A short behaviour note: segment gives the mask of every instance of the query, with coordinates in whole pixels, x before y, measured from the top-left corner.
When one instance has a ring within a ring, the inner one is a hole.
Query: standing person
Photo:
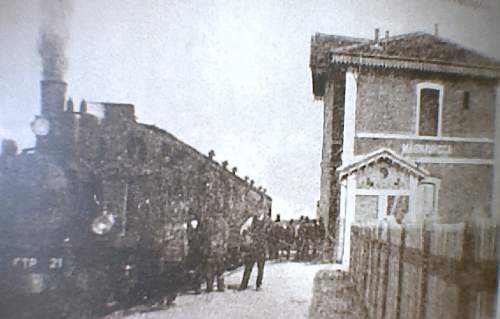
[[[277,214],[276,219],[272,226],[270,230],[268,247],[269,247],[269,259],[277,259],[279,258],[279,254],[281,235],[282,231],[281,230],[280,216],[281,215]]]
[[[256,250],[254,244],[254,237],[249,226],[251,226],[254,217],[250,217],[244,224],[240,230],[241,241],[240,239],[240,249],[241,259],[243,263],[244,267],[244,272],[242,282],[238,290],[243,290],[248,287],[248,283],[251,273],[254,264],[256,260]]]
[[[306,216],[305,219],[304,240],[303,256],[303,260],[307,261],[311,261],[312,256],[312,252],[311,249],[313,244],[314,238],[314,221],[310,220],[308,216]]]
[[[188,254],[186,258],[186,267],[188,271],[189,275],[188,282],[189,280],[189,290],[191,290],[197,294],[201,292],[201,286],[203,275],[203,254],[202,243],[203,241],[201,227],[199,224],[198,219],[194,216],[188,224],[187,232],[188,240]]]
[[[305,252],[304,254],[305,244],[305,236],[306,228],[304,216],[300,216],[300,218],[296,226],[296,251],[297,249],[296,257],[295,261],[302,261],[304,258]]]
[[[240,238],[239,229],[230,226],[229,238],[228,243],[228,249],[226,259],[226,270],[233,270],[237,268],[241,265],[240,254],[240,242],[239,244]]]
[[[289,257],[289,252],[290,250],[288,242],[288,234],[287,223],[279,223],[278,232],[279,233],[278,240],[278,259],[281,260],[281,258],[286,256],[287,260]]]
[[[269,219],[264,213],[259,216],[252,216],[250,227],[244,229],[242,228],[243,243],[245,243],[242,247],[242,252],[244,252],[244,272],[241,284],[239,290],[243,290],[248,288],[248,284],[254,264],[257,263],[258,273],[256,283],[256,290],[260,290],[262,285],[266,255],[268,236],[270,229],[270,223]],[[244,226],[248,224],[246,222]]]
[[[294,238],[294,234],[293,219],[290,219],[288,223],[284,225],[284,248],[283,250],[287,260],[291,259],[290,258],[291,250],[293,247]]]
[[[181,286],[184,281],[184,262],[187,255],[188,248],[187,227],[187,223],[183,223],[180,219],[175,219],[165,224],[165,245],[162,258],[162,265],[163,291],[165,295],[167,305],[171,305],[175,299],[178,293],[182,288]]]
[[[325,227],[321,217],[318,217],[320,218],[316,221],[315,230],[315,256],[317,260],[321,260],[323,257],[324,244],[325,234]]]
[[[319,241],[320,237],[319,230],[318,222],[316,219],[312,219],[311,222],[310,230],[311,234],[310,236],[311,240],[311,250],[312,250],[310,259],[313,261],[317,259],[319,248]]]
[[[207,287],[206,288],[207,292],[213,291],[214,278],[217,280],[217,290],[221,292],[224,291],[224,279],[223,274],[225,270],[225,257],[227,253],[227,245],[229,237],[229,227],[226,221],[224,220],[222,212],[218,211],[215,216],[207,221],[207,228],[206,230],[208,238],[207,242],[206,272]]]

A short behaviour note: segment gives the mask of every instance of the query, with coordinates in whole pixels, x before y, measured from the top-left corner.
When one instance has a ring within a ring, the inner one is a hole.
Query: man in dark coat
[[[314,244],[315,222],[315,221],[310,219],[307,215],[305,218],[304,244],[303,245],[303,260],[306,261],[311,261],[312,259],[312,249]]]
[[[303,261],[305,257],[306,241],[305,243],[306,237],[306,227],[307,229],[306,222],[307,222],[304,218],[304,216],[300,216],[299,222],[298,223],[296,227],[296,248],[297,252],[295,260],[298,261]]]
[[[215,277],[217,281],[217,291],[224,291],[224,279],[223,274],[225,270],[225,259],[227,252],[227,247],[229,236],[229,227],[226,221],[225,221],[221,212],[217,212],[214,217],[208,219],[206,225],[207,240],[206,265],[207,293],[213,291],[213,285]]]
[[[314,237],[313,258],[316,259],[321,259],[323,254],[323,250],[325,233],[325,229],[321,216],[316,222],[314,225]]]
[[[278,259],[279,257],[279,251],[281,247],[282,234],[283,234],[280,218],[280,215],[278,214],[274,223],[272,224],[270,232],[268,237],[269,239],[268,248],[269,246],[269,259]]]
[[[262,284],[267,247],[268,238],[271,226],[269,218],[264,213],[259,216],[253,216],[251,222],[250,227],[242,229],[241,233],[243,237],[242,242],[242,250],[244,266],[244,272],[241,284],[239,290],[243,290],[247,288],[250,277],[254,264],[257,263],[258,271],[256,283],[256,290],[260,290]]]
[[[202,262],[204,258],[203,254],[204,252],[202,248],[203,240],[201,227],[198,222],[198,218],[193,218],[188,224],[187,232],[188,240],[188,254],[186,258],[186,266],[188,273],[188,290],[191,290],[196,293],[201,293],[201,284],[204,277],[203,266]]]
[[[166,302],[168,306],[174,301],[178,293],[183,287],[181,287],[184,281],[184,262],[188,249],[187,224],[177,219],[165,224],[164,228],[165,236],[165,243],[162,254],[162,266],[163,290],[166,296]]]
[[[285,225],[284,232],[284,247],[283,251],[286,256],[286,259],[289,261],[292,248],[293,248],[295,231],[293,223],[293,219],[290,219],[288,223],[288,224]]]

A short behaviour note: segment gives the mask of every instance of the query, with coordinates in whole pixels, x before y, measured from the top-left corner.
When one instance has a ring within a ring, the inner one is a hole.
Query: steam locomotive
[[[185,263],[188,249],[185,238],[191,219],[200,220],[218,209],[226,212],[230,225],[236,226],[245,219],[246,211],[271,211],[271,199],[264,191],[236,175],[236,168],[229,172],[227,163],[218,164],[213,159],[213,151],[206,157],[167,132],[153,126],[137,123],[133,105],[127,104],[81,102],[79,112],[75,112],[72,100],[68,100],[64,108],[66,84],[62,80],[45,79],[41,82],[42,112],[32,123],[32,129],[36,136],[36,147],[17,154],[17,149],[2,146],[0,158],[0,318],[12,319],[37,318],[56,318],[84,319],[97,317],[117,309],[154,301],[192,284],[188,275],[197,265],[197,261]],[[90,112],[91,106],[98,108],[101,112]],[[233,267],[239,264],[237,258],[233,258]],[[181,282],[183,286],[173,285],[172,282]],[[186,264],[191,268],[175,266]]]
[[[83,319],[99,317],[120,308],[124,308],[161,298],[164,294],[164,278],[170,276],[184,276],[184,273],[165,273],[161,266],[163,245],[153,242],[155,236],[123,236],[119,218],[96,198],[99,188],[90,172],[76,171],[69,165],[38,153],[30,154],[26,153],[15,156],[2,155],[0,159],[0,318],[12,319],[37,318],[68,318]],[[165,224],[158,224],[155,229],[144,229],[141,231],[157,234],[164,230]]]

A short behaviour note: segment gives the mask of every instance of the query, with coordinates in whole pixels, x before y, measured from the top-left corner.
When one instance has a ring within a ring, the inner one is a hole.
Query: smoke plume
[[[42,0],[42,19],[39,34],[38,50],[42,60],[43,70],[43,79],[63,80],[65,72],[67,68],[67,59],[65,55],[65,50],[69,37],[69,22],[72,9],[70,0]]]

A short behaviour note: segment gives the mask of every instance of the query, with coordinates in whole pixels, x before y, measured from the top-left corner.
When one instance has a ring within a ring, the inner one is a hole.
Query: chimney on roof
[[[388,40],[390,36],[390,32],[391,31],[387,30],[385,32],[385,39]]]
[[[87,103],[83,98],[80,104],[80,112],[82,113],[86,113],[87,111]]]
[[[66,111],[70,112],[74,112],[74,103],[71,97],[67,100],[66,107]]]
[[[435,23],[437,24],[434,24],[434,36],[439,36],[439,24]]]
[[[379,42],[379,38],[380,30],[381,29],[377,28],[375,30],[374,38],[374,42],[377,43]]]

